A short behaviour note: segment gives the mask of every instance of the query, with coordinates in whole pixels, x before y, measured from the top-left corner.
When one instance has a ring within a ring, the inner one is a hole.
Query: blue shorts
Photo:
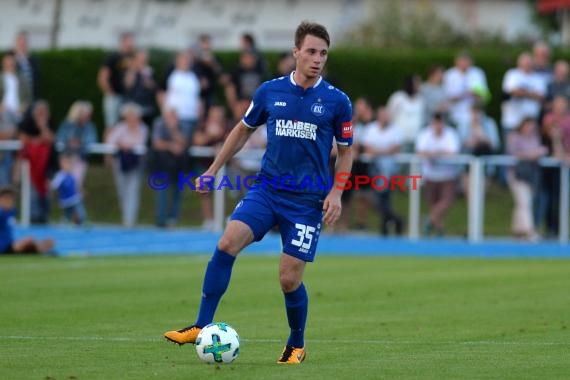
[[[287,196],[261,189],[251,189],[246,195],[236,206],[229,220],[238,220],[246,224],[252,229],[255,241],[260,241],[275,225],[279,226],[284,253],[307,262],[314,261],[316,248],[321,230],[323,213],[322,208],[322,202],[309,200],[294,196]]]

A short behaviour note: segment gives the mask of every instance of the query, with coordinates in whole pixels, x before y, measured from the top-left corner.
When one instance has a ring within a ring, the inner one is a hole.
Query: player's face
[[[328,56],[328,47],[326,41],[313,35],[306,35],[300,48],[295,47],[293,51],[296,62],[296,69],[299,73],[307,78],[316,78],[321,74]]]

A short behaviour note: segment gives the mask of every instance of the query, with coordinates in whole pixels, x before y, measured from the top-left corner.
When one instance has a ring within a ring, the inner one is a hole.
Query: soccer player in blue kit
[[[313,262],[322,224],[333,225],[341,214],[341,197],[343,185],[337,181],[337,173],[350,173],[352,162],[351,150],[352,138],[352,108],[348,96],[324,80],[321,73],[327,60],[330,40],[326,27],[315,23],[301,22],[296,31],[293,52],[297,68],[289,75],[265,82],[257,90],[250,106],[242,120],[235,126],[212,164],[202,176],[212,176],[241,149],[258,126],[267,124],[267,146],[257,178],[256,184],[237,205],[206,269],[199,312],[195,323],[180,330],[168,331],[164,335],[167,339],[178,344],[194,343],[202,327],[212,322],[217,306],[229,283],[233,264],[239,252],[254,241],[259,241],[277,224],[281,235],[283,248],[279,266],[279,280],[284,296],[290,335],[278,363],[300,364],[305,358],[304,332],[308,309],[308,296],[302,280],[306,262]],[[327,185],[330,155],[335,139],[337,146],[334,183]],[[198,192],[208,192],[205,188],[196,180]]]

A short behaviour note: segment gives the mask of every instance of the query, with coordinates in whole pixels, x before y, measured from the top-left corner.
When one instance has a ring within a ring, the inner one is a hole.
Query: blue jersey
[[[8,210],[0,208],[0,253],[7,252],[11,246],[13,241],[12,228],[12,220],[15,215],[15,209]]]
[[[80,203],[81,199],[81,195],[78,190],[74,177],[69,173],[63,171],[59,171],[54,177],[51,183],[51,189],[57,189],[59,194],[59,203],[62,208],[70,207]]]
[[[332,185],[329,170],[330,153],[335,139],[338,145],[352,145],[352,107],[347,95],[321,78],[311,87],[306,89],[296,84],[292,74],[263,83],[257,90],[243,120],[248,127],[255,128],[263,124],[267,124],[267,148],[262,160],[258,182],[262,180],[269,189],[283,190],[305,195],[309,198],[323,198]]]

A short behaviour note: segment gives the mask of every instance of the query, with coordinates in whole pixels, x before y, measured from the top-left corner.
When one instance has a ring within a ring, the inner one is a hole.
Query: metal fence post
[[[418,240],[420,236],[420,224],[421,202],[421,185],[422,179],[419,180],[420,185],[414,190],[412,186],[408,186],[409,190],[409,225],[408,236],[410,240]],[[420,173],[419,161],[417,157],[411,157],[409,163],[410,161],[410,175],[419,175]]]
[[[468,241],[474,243],[482,241],[483,237],[484,200],[484,174],[483,170],[484,166],[482,159],[478,158],[472,158],[469,163],[469,178],[468,201]]]
[[[562,163],[560,166],[560,192],[559,215],[559,243],[567,243],[569,236],[569,223],[570,201],[570,165]]]
[[[21,226],[26,227],[30,226],[31,216],[31,184],[30,169],[30,165],[28,160],[22,159],[20,169],[21,177],[21,181],[20,218],[20,222]]]

